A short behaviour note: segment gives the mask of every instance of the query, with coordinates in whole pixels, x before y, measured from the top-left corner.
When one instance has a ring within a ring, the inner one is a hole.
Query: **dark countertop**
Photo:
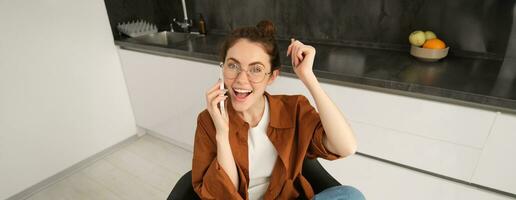
[[[432,63],[420,61],[410,56],[408,52],[404,51],[345,46],[341,45],[304,42],[315,47],[317,52],[313,70],[320,81],[324,82],[373,90],[463,105],[504,112],[516,113],[516,59],[488,59],[450,55],[441,61]],[[139,43],[125,39],[116,40],[115,43],[122,48],[166,56],[176,57],[218,64],[219,46],[226,36],[212,34],[207,36],[190,40],[167,47]],[[282,64],[282,75],[296,77],[291,66],[290,61],[285,55],[288,41],[280,40],[279,45]]]

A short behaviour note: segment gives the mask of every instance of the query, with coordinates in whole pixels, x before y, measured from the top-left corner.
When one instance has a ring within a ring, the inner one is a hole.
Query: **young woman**
[[[321,87],[312,70],[315,54],[314,48],[293,39],[285,54],[290,55],[294,71],[315,100],[319,113],[312,107],[306,97],[299,95],[271,95],[265,92],[267,86],[273,83],[279,73],[280,62],[278,49],[274,36],[275,29],[271,21],[262,21],[255,27],[240,28],[233,31],[224,44],[221,54],[225,90],[219,89],[220,81],[206,92],[207,109],[200,113],[198,119],[194,147],[192,179],[194,189],[201,199],[294,199],[298,198],[317,199],[364,199],[363,195],[357,190],[349,186],[340,186],[328,189],[315,195],[309,182],[301,175],[301,168],[305,157],[312,158],[320,157],[325,159],[332,160],[345,157],[354,153],[356,149],[356,142],[351,129],[339,109],[326,94]],[[225,102],[225,112],[220,112],[219,102]]]

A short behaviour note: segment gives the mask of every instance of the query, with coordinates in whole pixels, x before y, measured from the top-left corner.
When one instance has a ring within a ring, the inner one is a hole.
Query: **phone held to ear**
[[[224,83],[223,68],[221,67],[218,69],[220,69],[219,74],[219,78],[221,81],[219,88],[220,90],[224,90]],[[223,116],[225,116],[225,105],[224,101],[226,101],[224,100],[220,102],[219,103],[222,117]],[[222,62],[221,65],[222,66]]]

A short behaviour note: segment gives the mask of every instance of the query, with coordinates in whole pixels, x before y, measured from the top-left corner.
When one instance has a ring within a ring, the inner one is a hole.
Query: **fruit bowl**
[[[432,62],[438,61],[439,60],[447,56],[449,50],[449,46],[443,49],[438,49],[424,48],[412,45],[411,46],[410,54],[415,57],[423,61]]]

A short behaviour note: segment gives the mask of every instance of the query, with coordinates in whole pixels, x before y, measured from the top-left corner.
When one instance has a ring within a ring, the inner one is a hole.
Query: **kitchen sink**
[[[176,32],[162,31],[163,32],[159,32],[155,33],[127,39],[127,41],[131,41],[140,43],[157,45],[164,46],[172,46],[187,40],[202,37],[202,35],[193,34],[187,33]]]

